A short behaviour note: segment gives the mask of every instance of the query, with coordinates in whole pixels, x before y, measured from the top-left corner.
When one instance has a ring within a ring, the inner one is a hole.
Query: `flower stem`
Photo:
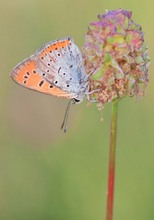
[[[113,102],[112,111],[111,125],[110,130],[110,143],[109,160],[108,178],[108,183],[107,200],[107,207],[106,220],[113,220],[113,214],[114,196],[114,191],[115,173],[115,169],[116,151],[116,142],[117,126],[117,122],[118,104],[118,100],[116,100]]]

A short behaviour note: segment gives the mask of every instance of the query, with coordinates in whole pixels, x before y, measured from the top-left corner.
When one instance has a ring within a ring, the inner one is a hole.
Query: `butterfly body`
[[[72,38],[67,37],[59,40],[49,42],[35,52],[35,54],[31,56],[27,59],[20,63],[15,67],[11,73],[12,79],[19,84],[27,88],[47,94],[70,99],[74,99],[78,102],[82,101],[85,95],[89,90],[89,81],[87,75],[84,70],[82,62],[82,57],[80,52],[78,48],[74,42]]]

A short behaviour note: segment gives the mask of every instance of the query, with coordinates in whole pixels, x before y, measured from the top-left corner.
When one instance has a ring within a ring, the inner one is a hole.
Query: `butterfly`
[[[33,90],[50,95],[59,97],[63,97],[71,100],[66,110],[64,121],[61,128],[63,128],[67,120],[70,103],[80,103],[83,99],[85,95],[89,93],[89,78],[84,69],[81,52],[71,37],[67,37],[59,40],[52,41],[44,45],[28,58],[23,61],[16,66],[13,70],[10,75],[13,80],[17,83],[26,88]]]

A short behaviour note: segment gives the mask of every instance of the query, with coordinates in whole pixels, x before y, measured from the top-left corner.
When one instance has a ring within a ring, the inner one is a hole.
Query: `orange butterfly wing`
[[[37,72],[35,62],[32,57],[31,57],[18,64],[13,70],[10,75],[14,81],[22,86],[26,87],[26,88],[30,89],[43,93],[60,97],[63,97],[71,99],[72,98],[70,94],[66,92],[61,90],[57,87],[54,86],[47,81]]]

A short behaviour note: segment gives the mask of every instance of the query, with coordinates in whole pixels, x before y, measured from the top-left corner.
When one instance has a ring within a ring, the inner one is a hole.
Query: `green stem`
[[[107,209],[106,220],[113,220],[113,214],[114,196],[114,192],[115,174],[115,170],[116,152],[116,142],[117,126],[117,122],[118,104],[118,100],[116,100],[113,102],[112,111],[111,125],[110,130],[110,143],[109,160],[108,178],[108,184],[107,201]]]

